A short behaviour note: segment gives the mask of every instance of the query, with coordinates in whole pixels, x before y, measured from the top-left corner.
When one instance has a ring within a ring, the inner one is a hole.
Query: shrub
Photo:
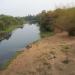
[[[75,8],[65,8],[67,9],[62,9],[58,10],[60,9],[55,10],[55,15],[57,15],[57,16],[54,21],[54,25],[57,26],[58,26],[65,31],[66,31],[70,34],[68,35],[75,35]]]

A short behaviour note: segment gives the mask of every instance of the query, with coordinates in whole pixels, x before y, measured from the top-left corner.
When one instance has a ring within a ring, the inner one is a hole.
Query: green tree
[[[38,20],[41,32],[42,31],[43,32],[47,32],[52,31],[51,26],[51,16],[48,14],[50,13],[48,13],[44,10],[43,9],[42,13],[39,14],[39,19]]]

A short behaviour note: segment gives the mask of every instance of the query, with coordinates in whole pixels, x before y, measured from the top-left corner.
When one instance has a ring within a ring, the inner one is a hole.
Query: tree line
[[[42,32],[53,32],[56,27],[57,27],[63,31],[67,31],[69,34],[70,35],[75,35],[75,7],[71,7],[73,8],[59,8],[53,11],[46,11],[44,10],[40,13],[36,15],[37,21],[39,23],[40,29]]]
[[[40,27],[41,32],[54,32],[55,28],[57,27],[63,31],[65,31],[69,33],[69,35],[75,35],[75,7],[70,7],[72,8],[57,8],[56,10],[52,11],[46,11],[44,10],[40,13],[34,16],[33,14],[33,16],[31,15],[26,16],[22,17],[15,17],[4,15],[0,15],[0,32],[1,30],[5,30],[5,29],[12,26],[12,25],[16,26],[14,25],[20,25],[26,22],[26,21],[29,22],[34,23],[38,23]]]
[[[5,31],[5,29],[10,28],[8,27],[19,25],[23,24],[23,19],[20,17],[16,17],[4,15],[0,15],[0,31]]]

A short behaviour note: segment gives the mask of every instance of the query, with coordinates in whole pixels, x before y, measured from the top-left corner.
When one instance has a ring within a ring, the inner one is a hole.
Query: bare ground
[[[24,49],[24,52],[18,56],[16,57],[18,58],[14,59],[7,69],[1,72],[0,71],[0,75],[75,75],[75,37],[69,37],[65,34],[67,33],[62,33],[49,37],[47,37],[41,40],[36,43],[32,44],[32,47],[28,49]]]

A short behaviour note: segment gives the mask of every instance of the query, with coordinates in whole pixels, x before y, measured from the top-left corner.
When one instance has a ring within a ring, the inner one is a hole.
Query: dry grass
[[[70,37],[72,38],[66,37],[64,35],[64,39],[63,36],[60,35],[62,34],[56,34],[56,35],[49,37],[47,37],[38,42],[34,44],[33,43],[31,48],[27,50],[26,48],[25,51],[15,59],[14,60],[9,66],[8,69],[7,69],[0,74],[1,75],[75,75],[75,38]],[[65,64],[66,62],[65,61],[67,57],[68,57],[68,58],[70,62],[66,64]],[[67,54],[69,55],[66,55]]]

